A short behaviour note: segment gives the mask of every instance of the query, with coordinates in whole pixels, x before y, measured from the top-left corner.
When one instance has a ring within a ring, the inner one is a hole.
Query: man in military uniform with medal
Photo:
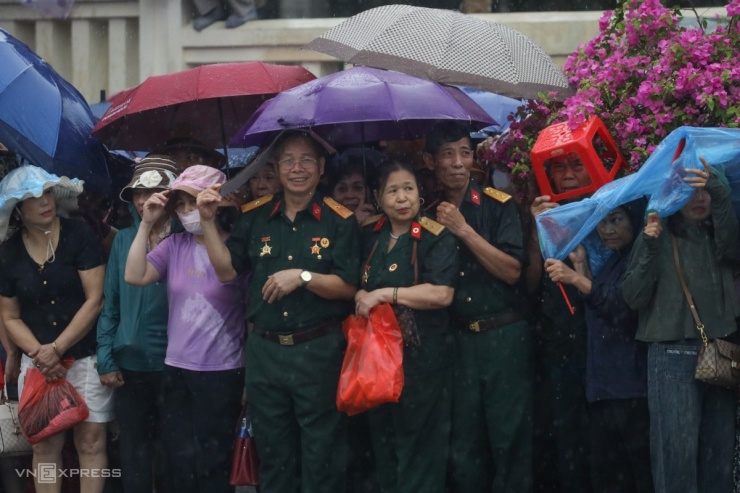
[[[467,127],[455,122],[441,122],[430,130],[426,140],[425,165],[434,171],[438,184],[444,191],[444,198],[436,207],[436,219],[457,237],[460,261],[458,278],[452,307],[456,353],[453,390],[452,430],[449,485],[454,493],[486,491],[525,493],[532,490],[532,344],[531,331],[520,303],[521,297],[517,289],[525,256],[524,238],[518,208],[509,195],[489,187],[483,189],[469,177],[474,163],[474,152]]]
[[[345,348],[340,322],[351,312],[351,301],[357,289],[360,269],[359,229],[351,212],[330,198],[321,196],[316,189],[325,164],[324,149],[309,133],[298,131],[283,132],[274,145],[273,161],[283,188],[283,193],[261,198],[243,206],[243,212],[226,244],[219,240],[213,221],[216,208],[221,200],[217,187],[205,190],[198,199],[207,250],[219,278],[225,281],[248,269],[253,271],[247,318],[255,325],[246,343],[246,384],[260,464],[261,489],[266,492],[295,493],[302,491],[346,491],[346,416],[337,410],[335,401],[337,385]]]

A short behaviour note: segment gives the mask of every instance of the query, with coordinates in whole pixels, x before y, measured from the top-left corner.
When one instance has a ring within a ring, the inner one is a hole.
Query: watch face
[[[310,272],[306,271],[302,271],[304,272],[301,272],[300,277],[303,282],[306,283],[310,281],[312,277]]]

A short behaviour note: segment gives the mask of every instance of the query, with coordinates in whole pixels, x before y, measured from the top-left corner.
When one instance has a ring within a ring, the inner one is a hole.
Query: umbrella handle
[[[228,150],[228,141],[226,140],[226,136],[224,122],[222,104],[222,98],[218,97],[217,100],[217,105],[220,123],[220,127],[222,139],[226,165],[226,174],[229,179],[230,177],[230,172]]]
[[[560,282],[557,283],[566,304],[571,315],[575,315],[575,310],[571,302],[570,301],[562,283]]]

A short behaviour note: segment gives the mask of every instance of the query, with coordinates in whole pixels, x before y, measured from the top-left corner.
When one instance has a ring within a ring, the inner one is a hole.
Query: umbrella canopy
[[[486,138],[490,132],[492,134],[497,134],[506,130],[512,122],[508,119],[511,114],[516,112],[523,102],[519,100],[473,88],[464,87],[460,87],[461,90],[483,108],[498,124],[483,129],[472,136],[475,138]]]
[[[110,186],[104,148],[90,133],[94,124],[94,119],[86,101],[78,91],[58,74],[54,69],[26,46],[0,28],[0,123],[0,142],[30,162],[60,176],[74,177],[84,180],[87,188],[105,194]]]
[[[206,65],[177,73],[150,77],[138,86],[112,98],[111,104],[92,132],[111,149],[138,150],[156,150],[172,137],[193,137],[212,148],[223,148],[227,137],[233,135],[263,102],[278,93],[316,78],[303,67],[275,65],[257,62]]]
[[[284,92],[262,105],[231,141],[234,146],[264,145],[285,129],[310,129],[333,145],[357,144],[369,141],[421,139],[432,125],[439,120],[456,120],[470,124],[474,130],[496,123],[483,109],[459,89],[396,72],[366,67],[355,67],[350,69],[323,77]]]
[[[388,5],[367,10],[349,18],[303,47],[328,54],[349,63],[393,70],[447,84],[473,87],[515,98],[536,98],[539,92],[557,91],[559,99],[574,93],[562,71],[534,41],[517,31],[500,24],[488,22],[459,12],[404,5]]]

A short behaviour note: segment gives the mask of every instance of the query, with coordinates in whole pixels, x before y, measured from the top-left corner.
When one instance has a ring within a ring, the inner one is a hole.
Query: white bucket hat
[[[29,198],[40,198],[46,189],[53,188],[56,200],[56,206],[57,212],[67,213],[77,209],[77,198],[83,191],[84,182],[78,179],[70,179],[64,176],[59,177],[35,166],[27,165],[11,171],[0,182],[0,239],[6,240],[10,218],[14,208],[18,203]]]

